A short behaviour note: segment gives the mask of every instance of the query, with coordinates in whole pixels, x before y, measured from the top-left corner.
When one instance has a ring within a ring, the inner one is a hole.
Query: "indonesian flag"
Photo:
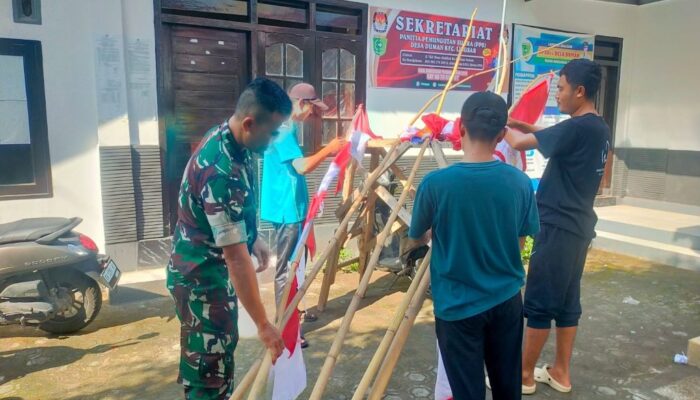
[[[332,182],[337,178],[337,184],[335,190],[336,194],[342,190],[345,171],[348,164],[353,157],[361,165],[369,139],[376,139],[380,137],[375,135],[370,128],[367,114],[363,106],[359,105],[353,118],[348,138],[348,142],[336,156],[331,163],[316,193],[313,197],[309,207],[308,213],[306,218],[305,225],[309,224],[320,213],[322,213],[324,201]],[[314,257],[316,249],[313,231],[311,231],[307,243],[312,258]]]
[[[549,74],[539,82],[531,86],[520,98],[510,111],[511,118],[531,124],[535,124],[540,118],[544,112],[549,94],[551,82],[553,75]],[[501,141],[497,146],[495,154],[499,159],[524,171],[527,170],[526,156],[524,151],[518,151],[514,149],[505,141]]]
[[[306,387],[307,377],[301,346],[300,316],[297,308],[282,332],[282,337],[284,344],[284,348],[282,353],[272,368],[271,373],[274,380],[272,400],[294,400],[303,392]],[[305,276],[306,262],[306,256],[305,254],[300,258],[300,263],[293,281],[287,302],[287,306],[296,294],[299,286],[303,284]],[[304,251],[302,246],[300,251]]]

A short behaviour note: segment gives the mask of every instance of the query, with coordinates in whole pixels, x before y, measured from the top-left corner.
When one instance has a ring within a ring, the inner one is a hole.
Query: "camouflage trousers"
[[[176,312],[181,324],[180,343],[181,353],[178,382],[185,386],[185,399],[201,400],[210,399],[228,399],[233,391],[234,352],[238,341],[237,318],[238,320],[237,299],[231,285],[227,279],[195,279],[191,282],[173,278],[168,276],[168,287],[176,304]]]

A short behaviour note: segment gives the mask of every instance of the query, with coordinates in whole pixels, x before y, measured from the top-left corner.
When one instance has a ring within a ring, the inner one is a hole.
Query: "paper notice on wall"
[[[124,77],[123,46],[122,39],[114,35],[106,34],[97,36],[95,40],[95,64],[98,119],[101,124],[120,118],[126,117],[127,112]]]
[[[127,83],[129,106],[129,113],[130,119],[135,119],[139,121],[150,120],[155,120],[157,114],[155,96],[155,78],[153,62],[153,47],[150,41],[140,38],[127,40],[126,55]]]

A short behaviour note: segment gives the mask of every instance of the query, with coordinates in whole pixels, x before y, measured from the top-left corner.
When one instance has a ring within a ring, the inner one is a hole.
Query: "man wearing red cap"
[[[329,107],[319,99],[313,86],[306,83],[301,83],[292,87],[289,93],[293,106],[291,118],[280,127],[278,136],[264,154],[261,205],[261,219],[272,223],[275,230],[275,252],[277,256],[275,282],[275,298],[278,305],[288,277],[288,263],[299,238],[308,209],[308,191],[305,176],[316,169],[327,157],[336,153],[344,146],[345,140],[337,138],[315,154],[305,157],[299,145],[298,136],[298,127],[310,118],[319,116],[321,112],[326,111]],[[308,322],[317,318],[307,313],[305,318]],[[306,342],[302,339],[302,347],[306,347]]]

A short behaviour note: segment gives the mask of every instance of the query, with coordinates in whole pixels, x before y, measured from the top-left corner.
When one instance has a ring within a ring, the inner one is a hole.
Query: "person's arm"
[[[283,344],[280,333],[268,320],[261,300],[254,266],[247,245],[249,231],[243,215],[245,204],[241,202],[253,190],[242,180],[231,180],[228,174],[220,173],[210,175],[202,187],[200,195],[203,202],[203,209],[212,232],[215,246],[222,250],[230,281],[234,287],[237,296],[250,315],[257,327],[259,338],[270,352],[274,361],[278,358],[283,349]],[[268,262],[263,250],[259,248],[258,242],[253,248],[257,250],[259,257],[258,261],[262,266]]]
[[[519,238],[519,242],[520,250],[522,251],[524,247],[526,241],[526,237],[521,237]]]
[[[337,154],[347,142],[344,138],[334,138],[331,142],[318,152],[308,157],[302,158],[297,158],[292,161],[292,165],[299,175],[306,175],[312,172],[329,156]]]
[[[411,223],[408,234],[409,241],[408,244],[409,248],[417,247],[428,243],[432,237],[432,227],[434,210],[428,184],[429,180],[426,178],[419,186],[416,195],[413,208]]]
[[[270,352],[272,357],[273,363],[282,353],[284,346],[280,333],[276,327],[268,320],[260,295],[256,274],[252,260],[248,251],[246,243],[233,244],[222,248],[230,279],[234,287],[237,296],[243,306],[249,314],[257,327],[259,338]]]
[[[509,118],[507,126],[513,129],[507,129],[505,137],[506,142],[513,148],[516,150],[523,151],[535,149],[538,147],[538,141],[533,133],[541,130],[543,128],[520,121]]]

